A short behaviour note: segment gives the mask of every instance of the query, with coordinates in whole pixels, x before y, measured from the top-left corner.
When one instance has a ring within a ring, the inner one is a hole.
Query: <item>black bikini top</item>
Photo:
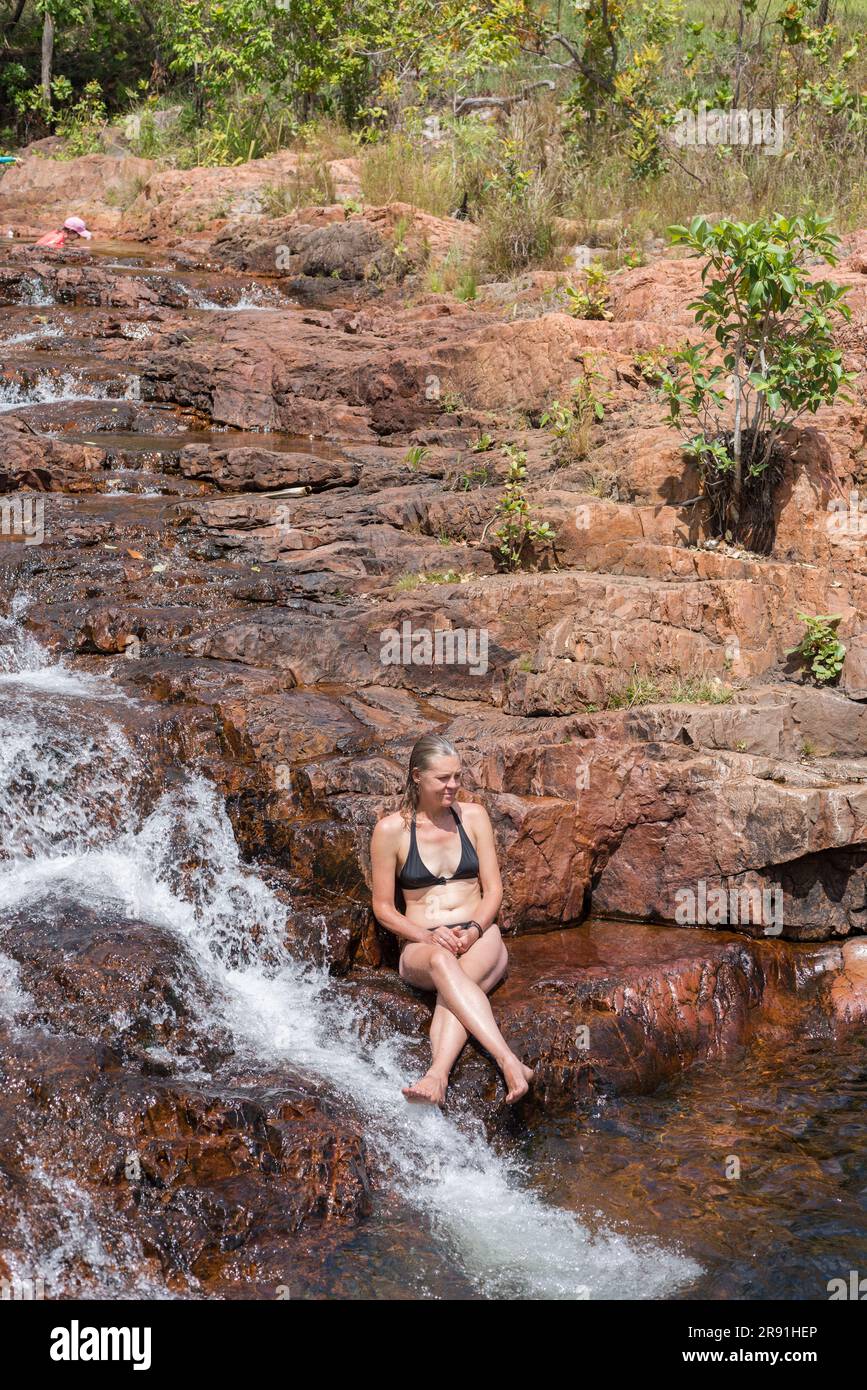
[[[479,862],[477,853],[463,826],[460,818],[452,807],[450,808],[457,825],[462,847],[460,861],[454,874],[449,878],[433,875],[420,858],[417,842],[416,827],[416,816],[412,816],[409,853],[398,875],[398,882],[402,888],[420,888],[444,884],[457,880],[477,878],[479,874]]]

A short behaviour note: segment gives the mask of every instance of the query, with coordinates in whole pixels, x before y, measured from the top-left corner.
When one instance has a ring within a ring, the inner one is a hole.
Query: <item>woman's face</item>
[[[442,756],[434,759],[426,770],[414,769],[414,776],[419,792],[419,803],[434,810],[451,806],[455,799],[460,786],[461,774],[460,760],[453,756]]]

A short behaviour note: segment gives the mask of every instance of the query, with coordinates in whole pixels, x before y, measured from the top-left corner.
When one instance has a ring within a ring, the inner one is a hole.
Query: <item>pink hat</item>
[[[90,239],[93,235],[86,227],[85,222],[80,217],[72,216],[65,220],[63,225],[65,229],[75,232],[86,239]]]

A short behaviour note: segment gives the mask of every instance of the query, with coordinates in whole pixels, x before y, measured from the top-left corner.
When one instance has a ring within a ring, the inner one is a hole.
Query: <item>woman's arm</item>
[[[487,811],[479,803],[474,803],[472,812],[478,858],[480,867],[480,884],[482,895],[482,905],[476,919],[483,932],[497,920],[503,897],[503,890],[492,826]]]
[[[412,922],[396,909],[394,888],[401,826],[390,827],[381,819],[375,826],[371,841],[372,889],[372,904],[374,915],[382,926],[404,939],[416,942],[430,940],[429,933],[425,929]]]

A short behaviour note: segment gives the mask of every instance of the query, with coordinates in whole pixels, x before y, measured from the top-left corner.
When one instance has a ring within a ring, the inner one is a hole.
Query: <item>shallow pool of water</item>
[[[543,1123],[525,1141],[524,1152],[539,1194],[555,1205],[579,1212],[586,1225],[622,1229],[667,1244],[674,1238],[682,1251],[701,1265],[704,1273],[678,1296],[690,1299],[828,1299],[827,1280],[867,1269],[867,1035],[841,1041],[807,1040],[786,1044],[757,1044],[729,1063],[698,1065],[650,1095],[605,1100],[589,1116]]]

